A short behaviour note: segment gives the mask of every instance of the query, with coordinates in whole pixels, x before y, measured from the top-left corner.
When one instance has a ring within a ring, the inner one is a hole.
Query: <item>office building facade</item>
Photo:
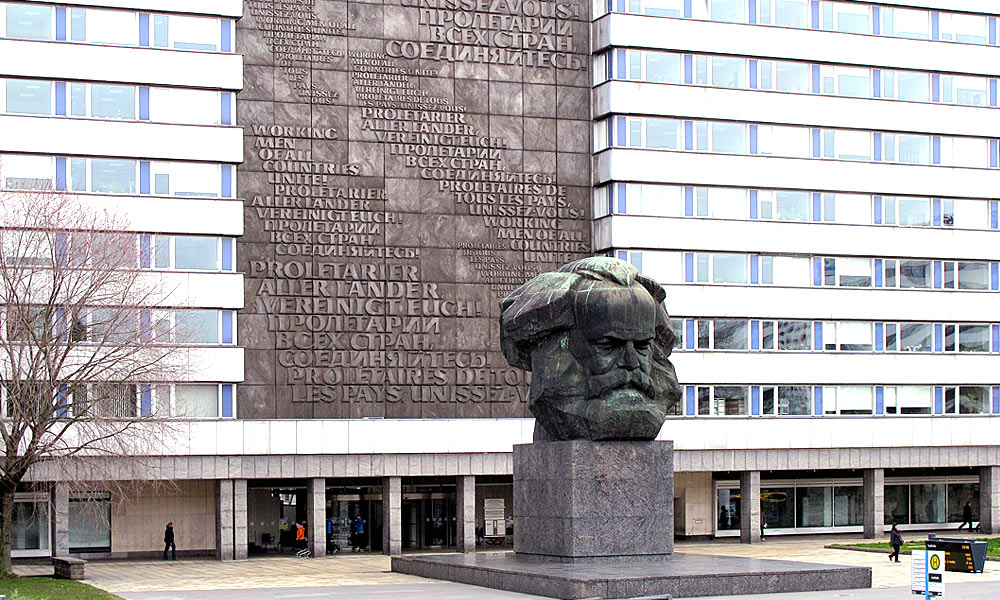
[[[989,118],[997,105],[997,16],[985,3],[726,0],[635,2],[448,1],[348,2],[81,0],[0,3],[0,181],[5,189],[61,190],[129,217],[142,267],[176,285],[177,297],[155,315],[199,332],[184,349],[197,367],[184,381],[136,387],[134,416],[171,415],[171,438],[136,471],[123,463],[119,477],[165,482],[124,500],[68,484],[42,464],[17,498],[15,555],[137,556],[158,551],[164,523],[174,521],[180,550],[237,559],[290,546],[295,522],[305,521],[313,553],[348,547],[354,516],[367,520],[363,547],[384,552],[504,541],[512,506],[510,447],[531,441],[526,374],[507,366],[498,348],[498,300],[531,276],[592,253],[617,255],[663,283],[679,341],[673,357],[686,395],[660,435],[676,442],[676,534],[687,537],[739,535],[753,542],[761,520],[772,533],[861,532],[876,536],[890,520],[918,529],[954,523],[969,500],[986,530],[1000,519],[1000,449],[989,435],[1000,411],[1000,381],[988,368],[1000,348],[1000,325],[988,309],[998,288],[997,255],[989,246],[997,226],[997,137]]]

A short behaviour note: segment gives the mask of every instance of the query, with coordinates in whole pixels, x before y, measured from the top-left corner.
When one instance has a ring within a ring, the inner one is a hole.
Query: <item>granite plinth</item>
[[[392,570],[396,572],[475,585],[507,591],[539,595],[568,600],[587,598],[629,598],[670,595],[675,598],[707,596],[816,591],[871,588],[871,568],[860,567],[676,553],[667,561],[638,561],[610,564],[566,564],[536,561],[520,557],[513,553],[476,553],[478,554],[393,557]]]
[[[514,501],[513,512],[516,553],[524,558],[572,563],[619,562],[635,560],[661,560],[669,558],[673,550],[673,444],[669,441],[602,441],[572,440],[535,442],[514,447]]]

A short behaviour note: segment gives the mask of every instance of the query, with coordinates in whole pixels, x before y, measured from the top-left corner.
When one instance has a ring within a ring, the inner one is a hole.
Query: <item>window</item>
[[[930,288],[932,283],[932,272],[931,261],[921,260],[899,260],[899,288]],[[889,268],[887,260],[886,268]],[[886,285],[888,286],[888,279]]]
[[[867,68],[836,66],[824,66],[820,66],[821,82],[821,93],[842,96],[865,98],[871,97],[871,70]]]
[[[834,323],[824,323],[824,345],[827,350],[866,352],[872,351],[873,347],[872,341],[873,337],[871,323],[859,321],[841,321]],[[835,325],[832,332],[833,336],[827,336],[826,324]]]
[[[915,484],[910,486],[910,490],[912,506],[912,523],[941,523],[945,521],[946,504],[945,499],[946,486],[943,484],[930,483],[926,484]]]
[[[796,527],[831,527],[833,523],[832,487],[824,486],[820,487],[795,487],[797,508],[796,513]]]
[[[871,133],[866,131],[842,130],[828,130],[822,130],[822,157],[827,158],[834,158],[842,160],[870,161],[872,157],[871,147],[872,143]]]
[[[48,556],[50,527],[49,508],[49,502],[43,494],[15,494],[12,515],[12,525],[10,535],[12,552],[22,554],[36,554],[41,550]]]
[[[695,197],[695,214],[698,216],[715,218],[743,220],[748,218],[748,212],[747,191],[739,188],[710,188],[700,187],[694,189]]]
[[[220,340],[220,312],[216,310],[178,310],[173,313],[175,325],[173,338],[178,343],[218,344]]]
[[[883,144],[883,151],[882,160],[888,162],[897,162],[911,164],[931,164],[930,143],[930,137],[921,135],[891,134],[882,134]]]
[[[990,352],[990,333],[988,325],[959,325],[959,352]]]
[[[629,0],[627,7],[627,13],[644,14],[652,16],[671,17],[680,18],[684,16],[684,0]]]
[[[123,194],[135,194],[137,190],[136,179],[136,161],[132,160],[106,159],[90,159],[90,182],[89,191],[104,193]],[[78,162],[84,159],[71,159]]]
[[[872,287],[872,260],[867,258],[842,258],[824,258],[824,285],[830,286],[853,287]]]
[[[746,386],[714,386],[715,414],[729,416],[748,415],[748,395]]]
[[[899,386],[895,388],[895,395],[898,408],[899,414],[930,414],[932,403],[932,390],[930,386]]]
[[[86,311],[86,319],[89,324],[89,341],[94,343],[116,345],[136,339],[139,330],[138,325],[138,312],[133,309],[115,308],[91,308]]]
[[[929,40],[931,32],[930,16],[929,11],[900,8],[882,7],[881,12],[882,21],[881,26],[881,35],[895,37],[923,40]]]
[[[834,486],[834,526],[838,527],[863,525],[864,519],[864,507],[863,486]]]
[[[810,286],[811,282],[811,266],[810,259],[805,257],[773,256],[760,256],[761,284],[770,285],[792,287]]]
[[[988,290],[990,285],[989,268],[989,264],[984,262],[958,262],[958,285],[959,289],[974,290]]]
[[[825,30],[861,34],[871,34],[871,10],[870,5],[851,2],[836,2],[822,1],[821,6],[821,28]]]
[[[758,22],[762,24],[804,29],[810,27],[810,12],[808,0],[758,0]]]
[[[218,238],[210,237],[174,236],[174,269],[215,270],[219,269],[219,261]]]
[[[988,44],[988,23],[987,16],[956,13],[939,13],[940,40],[983,45]]]
[[[85,388],[78,388],[78,392],[74,394],[72,407],[76,416],[92,418],[131,418],[137,416],[137,389],[135,385],[118,383],[91,383]]]
[[[812,322],[808,321],[777,321],[777,350],[802,351],[808,351],[812,349]]]
[[[645,80],[656,83],[680,83],[683,81],[682,62],[681,54],[675,54],[655,52],[644,52],[646,59],[646,75]]]
[[[882,96],[886,98],[920,102],[931,102],[931,94],[930,73],[907,71],[897,71],[883,70],[882,75]]]
[[[6,37],[19,39],[52,40],[53,7],[37,4],[5,3],[6,15],[5,23],[6,27]]]
[[[5,83],[5,112],[14,114],[52,115],[52,83],[44,81],[9,79]]]
[[[94,117],[109,119],[136,120],[136,88],[132,86],[118,85],[90,84],[91,92],[90,114]]]
[[[173,15],[154,15],[152,19],[153,46],[158,47],[186,50],[207,51],[215,51],[219,49],[221,32],[219,20],[211,18]]]
[[[988,164],[988,145],[986,140],[974,138],[941,137],[941,164],[951,166],[977,168],[985,168]]]
[[[930,352],[932,349],[932,342],[933,336],[931,324],[925,323],[899,323],[899,350],[905,352]]]
[[[4,154],[0,156],[0,180],[4,189],[13,190],[50,190],[55,188],[54,167],[53,157]]]
[[[674,332],[675,336],[673,348],[675,350],[682,350],[684,347],[684,323],[682,319],[671,319],[671,326]]]
[[[712,283],[747,284],[747,256],[738,254],[712,254],[712,261],[713,274]]]
[[[837,392],[835,396],[835,408],[837,412],[842,415],[865,415],[873,413],[874,401],[873,390],[871,386],[849,385],[842,385],[837,388]],[[824,394],[824,409],[828,414],[830,410],[827,406],[827,398]]]
[[[747,71],[747,64],[746,59],[742,58],[722,57],[716,56],[714,57],[697,57],[697,60],[708,60],[711,68],[711,78],[710,85],[714,87],[742,89],[747,89],[747,83],[746,79]],[[707,81],[696,81],[701,84],[708,83]]]
[[[806,158],[811,156],[810,129],[803,127],[758,125],[758,154],[765,155]]]
[[[124,45],[135,46],[139,45],[139,34],[138,13],[133,11],[117,10],[105,10],[89,8],[70,8],[70,40],[95,44]]]
[[[897,224],[903,226],[919,226],[924,227],[931,226],[931,203],[929,199],[886,196],[882,198],[883,214],[882,223],[890,225]]]
[[[218,386],[214,384],[178,384],[174,386],[175,393],[174,406],[174,415],[181,417],[219,417],[219,401]]]
[[[6,321],[7,338],[11,340],[22,340],[26,341],[39,340],[44,347],[48,334],[48,330],[55,321],[55,317],[50,308],[38,305],[28,305],[8,304],[5,308],[4,320]]]
[[[793,93],[812,93],[812,84],[811,65],[807,63],[780,61],[758,61],[759,72],[758,85],[759,89],[770,90]]]
[[[69,520],[68,524],[70,552],[111,552],[111,495],[105,491],[95,493],[72,494],[69,499]]]
[[[151,164],[152,192],[157,195],[168,195],[188,197],[219,197],[221,185],[220,165],[208,163],[178,162],[155,162]]]
[[[778,415],[811,415],[811,386],[778,386]]]
[[[711,21],[738,23],[747,23],[745,12],[746,4],[744,0],[708,0],[710,8]]]
[[[941,102],[972,106],[988,106],[989,90],[988,79],[983,77],[960,76],[956,75],[942,75],[940,79],[941,93]]]
[[[624,184],[624,197],[620,196],[616,198],[614,212],[619,213],[656,216],[665,216],[678,217],[684,215],[684,191],[682,187],[676,186],[649,184],[630,184]],[[619,194],[622,187],[618,186]]]
[[[744,123],[706,122],[696,122],[696,150],[735,154],[747,154],[747,136],[748,128]]]
[[[748,337],[748,323],[744,320],[726,320],[718,319],[714,321],[714,349],[719,350],[746,350],[748,347],[747,343]]]

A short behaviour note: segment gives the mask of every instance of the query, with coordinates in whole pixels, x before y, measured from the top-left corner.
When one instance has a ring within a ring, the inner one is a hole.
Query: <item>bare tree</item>
[[[165,423],[148,407],[149,389],[157,382],[177,381],[181,374],[175,346],[162,343],[171,333],[151,326],[151,308],[161,304],[169,294],[155,274],[141,268],[139,236],[128,231],[125,222],[117,216],[87,207],[71,195],[46,191],[0,192],[0,370],[2,409],[0,422],[3,450],[0,460],[0,577],[10,576],[14,494],[32,467],[43,465],[48,468],[75,461],[90,461],[88,468],[74,471],[99,480],[101,457],[148,455]]]

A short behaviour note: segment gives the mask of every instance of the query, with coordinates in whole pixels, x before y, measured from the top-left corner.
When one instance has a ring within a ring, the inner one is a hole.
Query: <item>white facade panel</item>
[[[164,124],[127,121],[111,121],[46,117],[0,115],[0,129],[4,134],[0,139],[0,151],[63,155],[133,157],[151,159],[238,163],[243,162],[243,128]]]
[[[596,154],[594,164],[594,182],[625,181],[787,189],[819,190],[892,195],[896,194],[939,197],[995,198],[995,191],[1000,185],[1000,170],[840,161],[836,160],[745,156],[666,151],[652,151],[615,148]]]
[[[697,86],[618,81],[610,81],[594,89],[594,115],[598,117],[611,113],[679,117],[691,119],[712,119],[761,123],[802,125],[882,131],[902,131],[961,136],[1000,137],[1000,120],[997,116],[997,109],[940,104],[796,94],[756,90],[740,90]]]
[[[82,204],[120,217],[128,231],[174,234],[184,234],[238,236],[243,234],[243,205],[240,199],[211,199],[146,196],[113,196],[94,194],[78,194],[77,197]]]
[[[654,18],[636,15],[608,14],[594,23],[592,46],[596,51],[610,47],[656,48],[673,50],[808,61],[814,62],[999,76],[1000,72],[1000,48],[980,45],[930,42],[918,40],[850,34],[817,30],[747,25],[672,18]]]
[[[859,448],[950,446],[987,446],[995,444],[995,431],[1000,425],[1000,416],[856,416],[792,417],[669,418],[657,439],[674,441],[675,449],[683,451],[719,449],[725,450]],[[402,454],[511,452],[515,444],[530,443],[533,419],[391,420],[322,421],[323,431],[338,434],[334,440],[323,440],[323,446],[340,454]],[[217,454],[223,455],[314,454],[301,451],[299,444],[315,447],[312,441],[297,441],[294,435],[302,421],[209,420],[205,421],[177,421],[172,425],[171,438],[157,450],[160,455],[180,455]],[[475,438],[474,444],[452,440]]]
[[[977,231],[934,228],[921,228],[756,221],[730,221],[718,219],[655,217],[617,215],[601,219],[594,245],[597,250],[612,248],[737,252],[746,252],[749,248],[758,253],[877,257],[911,257],[994,260],[998,257],[995,245],[999,232],[989,230]]]
[[[10,60],[0,63],[0,76],[148,84],[230,90],[242,90],[243,55],[128,47],[103,46],[64,42],[59,43],[0,39],[0,56],[30,56],[31,60]]]
[[[240,383],[244,378],[244,349],[240,347],[198,347],[180,351],[171,356],[171,360],[177,360],[184,370],[178,381],[194,382]]]
[[[709,315],[715,317],[742,317],[823,320],[901,321],[939,321],[990,322],[997,320],[997,303],[1000,298],[997,293],[983,292],[961,292],[930,290],[903,290],[827,288],[747,287],[737,286],[675,285],[664,285],[666,292],[666,305],[670,313],[683,316]]]
[[[243,309],[243,273],[150,272],[146,276],[160,281],[163,301],[158,304],[162,306],[183,307],[199,307],[229,309]]]
[[[872,385],[990,385],[1000,383],[1000,377],[991,366],[997,362],[997,356],[988,354],[941,354],[919,353],[877,354],[864,353],[730,352],[676,352],[670,357],[677,370],[681,385],[739,384]]]

